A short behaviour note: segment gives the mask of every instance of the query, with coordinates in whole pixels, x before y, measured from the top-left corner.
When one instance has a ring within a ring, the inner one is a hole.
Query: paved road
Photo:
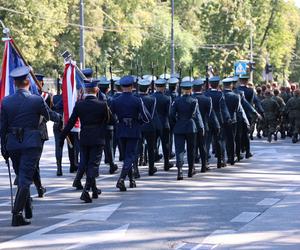
[[[79,199],[80,193],[71,188],[73,174],[68,173],[67,158],[64,158],[64,177],[56,177],[53,138],[46,143],[41,168],[43,183],[47,188],[47,195],[41,199],[35,197],[35,189],[31,188],[34,199],[34,217],[30,226],[13,229],[10,225],[11,221],[7,172],[3,160],[0,164],[0,249],[139,249],[300,249],[300,180],[299,171],[300,147],[287,141],[280,141],[270,144],[264,141],[253,141],[252,146],[255,157],[243,161],[235,166],[217,170],[212,163],[212,170],[204,174],[199,173],[192,179],[186,177],[183,181],[176,181],[176,168],[164,173],[162,164],[158,164],[159,172],[153,177],[148,177],[146,167],[141,168],[142,178],[137,181],[138,188],[121,194],[114,186],[119,175],[109,175],[107,166],[101,165],[101,175],[98,182],[103,194],[91,204],[84,204]]]

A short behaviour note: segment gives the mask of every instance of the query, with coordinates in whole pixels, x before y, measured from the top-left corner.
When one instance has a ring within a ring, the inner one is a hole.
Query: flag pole
[[[7,37],[11,39],[11,44],[12,46],[18,54],[23,61],[24,61],[25,65],[29,67],[30,69],[30,73],[33,79],[38,87],[40,91],[42,91],[42,87],[40,83],[33,72],[33,71],[29,64],[28,63],[20,50],[10,35],[10,31],[9,28],[5,27],[5,26],[1,19],[0,22],[3,28],[3,32]]]

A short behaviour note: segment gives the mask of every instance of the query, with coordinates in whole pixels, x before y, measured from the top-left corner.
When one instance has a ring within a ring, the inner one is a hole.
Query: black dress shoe
[[[207,171],[207,167],[206,166],[202,166],[201,169],[201,173],[205,173]]]
[[[16,226],[23,226],[31,224],[31,222],[30,221],[26,221],[21,213],[19,214],[13,214],[12,220],[12,224],[11,225],[15,227]]]
[[[93,189],[92,192],[92,197],[93,199],[97,199],[99,196],[99,194],[100,196],[102,192],[101,189],[95,188],[97,189]]]
[[[86,203],[92,203],[92,200],[89,194],[86,190],[83,190],[83,191],[80,198],[82,200]]]
[[[250,151],[248,154],[247,152],[245,158],[246,156],[246,160],[247,159],[251,158],[253,155]]]
[[[118,169],[118,166],[116,164],[112,164],[110,167],[109,172],[110,174],[114,174]]]
[[[82,184],[80,180],[74,179],[72,186],[76,188],[76,190],[82,190],[83,188]]]
[[[127,191],[124,181],[124,179],[119,179],[116,185],[116,187],[120,189],[121,192]]]
[[[130,180],[130,188],[136,188],[137,187],[136,184],[135,180]]]
[[[157,169],[158,168],[154,167],[150,169],[149,170],[149,176],[153,176],[157,171]]]
[[[169,171],[169,169],[171,169],[174,165],[171,163],[166,164],[164,165],[164,169],[165,171]]]
[[[196,173],[196,171],[194,167],[193,168],[189,168],[188,172],[188,176],[189,178],[193,177]]]
[[[56,175],[58,176],[62,176],[63,175],[62,171],[62,167],[60,166],[58,166],[57,169]]]
[[[46,192],[46,188],[42,186],[37,189],[38,195],[39,199],[40,198],[44,197],[44,195]]]
[[[277,138],[277,134],[274,134],[274,141],[277,141],[278,137]]]
[[[180,173],[178,173],[177,178],[177,180],[183,180],[183,176],[182,172]]]

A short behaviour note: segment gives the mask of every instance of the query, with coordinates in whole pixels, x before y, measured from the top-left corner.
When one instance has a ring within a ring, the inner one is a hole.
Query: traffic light
[[[249,73],[250,72],[257,70],[256,69],[255,64],[257,63],[253,62],[250,61],[248,64]]]
[[[273,72],[273,65],[272,65],[268,63],[267,63],[265,67],[265,71],[267,75],[268,74],[272,72]]]

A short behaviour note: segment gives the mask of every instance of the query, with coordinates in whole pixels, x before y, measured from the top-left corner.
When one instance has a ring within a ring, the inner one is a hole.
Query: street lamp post
[[[175,72],[175,49],[174,32],[174,13],[175,9],[174,0],[171,0],[171,13],[172,11],[171,20],[171,74],[174,74]]]
[[[85,68],[85,56],[84,37],[84,0],[80,0],[80,67],[81,69]]]

